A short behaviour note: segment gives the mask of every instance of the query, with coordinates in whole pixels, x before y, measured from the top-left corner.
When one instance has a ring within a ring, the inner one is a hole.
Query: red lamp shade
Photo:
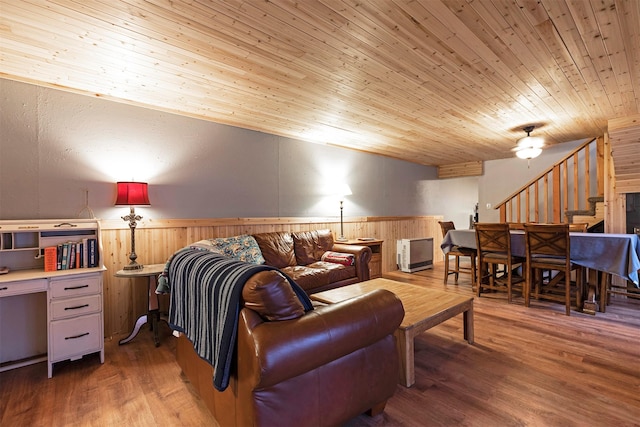
[[[125,205],[129,206],[136,205],[150,205],[148,194],[148,184],[141,182],[117,182],[117,199],[114,205]]]

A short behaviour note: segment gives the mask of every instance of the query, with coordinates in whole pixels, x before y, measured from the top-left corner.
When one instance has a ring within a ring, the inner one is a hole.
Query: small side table
[[[119,344],[122,345],[127,343],[137,336],[138,332],[144,324],[150,321],[152,329],[154,333],[154,342],[156,347],[159,347],[158,324],[158,320],[160,320],[158,297],[156,293],[157,281],[157,277],[163,270],[166,264],[155,264],[151,265],[144,265],[143,269],[133,270],[119,270],[114,276],[116,277],[134,279],[141,277],[148,277],[148,310],[147,314],[140,316],[137,320],[132,331],[129,336],[119,341]]]
[[[346,241],[335,241],[336,244],[358,245],[363,246],[367,246],[371,248],[372,252],[372,257],[369,263],[370,279],[378,278],[382,278],[382,260],[383,240],[376,239],[368,240],[351,239]]]

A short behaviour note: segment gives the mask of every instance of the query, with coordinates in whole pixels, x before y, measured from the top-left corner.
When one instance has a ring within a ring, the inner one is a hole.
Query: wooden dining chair
[[[525,282],[522,276],[513,272],[525,263],[525,258],[513,255],[511,251],[511,238],[508,223],[477,223],[475,227],[477,248],[478,272],[476,290],[479,298],[483,290],[507,291],[507,300],[511,304],[514,286]]]
[[[600,312],[606,312],[606,306],[610,304],[611,300],[611,295],[617,295],[622,296],[628,299],[640,300],[640,291],[630,280],[621,280],[617,283],[614,283],[614,277],[610,274],[601,273],[605,276],[600,277],[601,282],[599,282],[600,286],[599,304]]]
[[[476,281],[476,253],[475,249],[454,246],[450,251],[445,254],[444,259],[445,263],[444,274],[444,284],[447,284],[449,275],[453,274],[457,284],[460,273],[470,273],[472,286]],[[455,230],[454,222],[450,221],[439,221],[443,237],[443,239],[450,230]],[[470,266],[466,267],[460,263],[460,258],[469,257]],[[453,257],[453,268],[451,265],[451,257]]]
[[[532,294],[537,299],[544,299],[565,303],[566,315],[570,315],[572,295],[577,307],[581,306],[581,301],[584,271],[582,267],[571,262],[570,255],[569,224],[525,224],[526,269],[525,274],[526,279],[525,292],[525,306],[529,307]],[[571,271],[575,271],[575,281],[572,285]],[[542,274],[546,271],[552,274]]]
[[[585,289],[581,290],[586,293],[582,297],[583,302],[587,298],[591,298],[591,296],[586,294],[588,278],[597,282],[597,298],[602,301],[601,295],[606,294],[612,279],[611,278],[611,274],[587,269],[589,268],[583,267],[583,286]],[[588,233],[589,223],[569,223],[569,232]],[[604,310],[603,306],[600,310]]]
[[[570,223],[569,226],[569,232],[587,232],[589,224],[587,223]]]

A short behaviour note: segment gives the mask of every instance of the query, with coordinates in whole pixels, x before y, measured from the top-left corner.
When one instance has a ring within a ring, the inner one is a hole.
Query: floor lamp
[[[344,236],[343,219],[343,205],[344,197],[352,194],[350,187],[346,184],[342,184],[339,189],[338,194],[340,201],[340,236],[335,240],[343,242],[349,240]]]
[[[128,221],[131,232],[131,251],[129,256],[130,262],[123,270],[135,270],[142,269],[143,265],[136,262],[137,256],[135,252],[135,230],[137,225],[137,221],[141,220],[142,216],[135,214],[135,205],[139,206],[150,205],[148,194],[148,184],[141,182],[117,182],[117,199],[115,203],[116,206],[130,206],[130,214],[121,217],[123,220]]]

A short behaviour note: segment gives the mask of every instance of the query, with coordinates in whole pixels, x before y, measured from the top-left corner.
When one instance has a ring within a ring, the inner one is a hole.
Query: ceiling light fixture
[[[523,159],[531,159],[536,157],[540,155],[542,151],[542,147],[544,146],[544,139],[540,137],[534,137],[530,136],[530,134],[536,126],[528,126],[522,129],[527,133],[527,136],[522,138],[518,140],[516,146],[513,150],[515,151],[517,157]]]

